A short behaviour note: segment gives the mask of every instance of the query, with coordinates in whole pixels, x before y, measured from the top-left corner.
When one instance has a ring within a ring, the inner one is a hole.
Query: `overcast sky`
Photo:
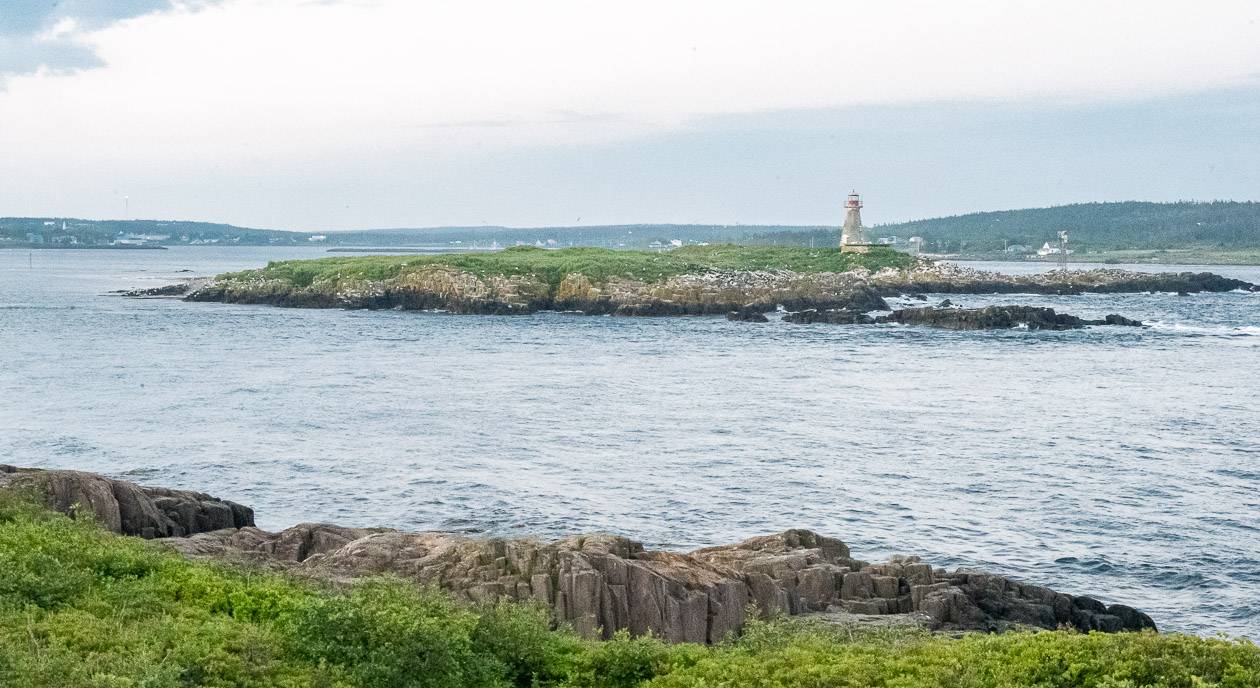
[[[517,225],[658,222],[836,224],[850,187],[866,196],[868,221],[879,222],[972,211],[1099,200],[1260,199],[1260,3],[1249,1],[737,2],[572,2],[361,0],[0,0],[0,215],[191,219],[295,229],[494,224]]]

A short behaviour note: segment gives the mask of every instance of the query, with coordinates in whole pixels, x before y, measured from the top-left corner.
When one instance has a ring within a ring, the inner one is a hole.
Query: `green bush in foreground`
[[[1260,649],[1249,642],[1156,634],[1085,635],[1063,632],[951,638],[904,630],[862,631],[790,621],[753,623],[742,638],[714,648],[666,644],[652,638],[617,637],[609,642],[585,641],[565,630],[550,630],[546,610],[504,603],[487,607],[468,607],[441,593],[386,579],[367,581],[343,591],[277,576],[188,561],[152,543],[113,535],[93,526],[0,497],[0,687],[21,688],[228,686],[306,687],[465,686],[695,687],[738,686],[1018,686],[1123,688],[1142,686],[1260,687]]]

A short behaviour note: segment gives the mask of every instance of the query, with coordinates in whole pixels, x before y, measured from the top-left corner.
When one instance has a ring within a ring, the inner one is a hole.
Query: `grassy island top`
[[[751,623],[742,637],[717,646],[668,645],[652,637],[631,638],[623,633],[608,641],[583,640],[567,628],[552,629],[545,609],[508,603],[474,606],[397,579],[368,580],[343,589],[279,575],[187,560],[155,543],[110,534],[86,518],[70,519],[0,493],[0,686],[7,688],[96,688],[205,686],[275,688],[561,688],[684,688],[758,686],[969,688],[1036,686],[1042,688],[1203,687],[1238,688],[1260,686],[1260,651],[1252,642],[1155,633],[1087,634],[1062,631],[947,637],[916,630],[874,629],[781,621]]]
[[[595,284],[604,284],[611,277],[625,277],[651,283],[678,275],[722,271],[784,270],[807,273],[848,271],[860,267],[876,270],[886,267],[907,268],[915,262],[913,257],[890,249],[876,248],[869,254],[843,253],[837,248],[818,248],[763,246],[714,245],[692,246],[657,252],[582,247],[553,250],[525,246],[509,248],[500,252],[433,255],[418,254],[378,256],[334,257],[311,260],[273,261],[263,268],[221,275],[220,280],[243,281],[262,279],[282,280],[298,287],[306,287],[318,281],[386,281],[405,273],[433,266],[447,266],[476,275],[535,276],[554,287],[570,274],[583,274]]]

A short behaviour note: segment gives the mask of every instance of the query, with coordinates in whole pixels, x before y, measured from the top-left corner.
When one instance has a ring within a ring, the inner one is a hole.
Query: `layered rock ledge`
[[[910,268],[856,269],[845,272],[800,272],[785,270],[710,270],[670,276],[655,281],[613,276],[598,282],[579,272],[567,274],[555,284],[538,275],[477,275],[446,265],[428,265],[388,279],[374,280],[333,278],[302,285],[261,272],[221,276],[191,288],[185,298],[191,301],[323,308],[433,310],[470,314],[520,314],[548,310],[601,314],[652,316],[742,313],[755,320],[754,314],[777,310],[879,310],[859,307],[873,298],[914,293],[1004,294],[1015,293],[1052,294],[1170,292],[1186,293],[1260,290],[1256,285],[1210,273],[1143,273],[1111,269],[1097,269],[1012,276],[944,263],[920,261]]]
[[[951,573],[910,556],[894,556],[887,562],[871,563],[854,558],[842,540],[798,529],[687,553],[652,551],[632,539],[606,534],[582,535],[546,542],[531,539],[475,538],[440,532],[417,533],[305,523],[272,534],[252,526],[252,510],[195,492],[149,488],[78,471],[21,469],[0,466],[0,490],[30,490],[50,507],[75,516],[90,509],[105,527],[122,534],[155,537],[184,555],[263,567],[336,583],[384,573],[442,588],[470,601],[487,602],[502,599],[538,602],[550,608],[558,622],[568,623],[587,637],[609,637],[617,630],[653,634],[674,641],[714,643],[741,629],[747,614],[840,615],[903,621],[939,630],[996,632],[1014,628],[1070,628],[1111,632],[1156,628],[1150,617],[1129,606],[1066,594],[999,575],[960,569]]]

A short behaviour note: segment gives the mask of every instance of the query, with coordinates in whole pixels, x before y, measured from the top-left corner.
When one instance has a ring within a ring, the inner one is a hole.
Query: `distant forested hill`
[[[155,220],[92,220],[71,218],[0,217],[0,247],[5,243],[44,244],[96,246],[120,243],[144,243],[160,245],[199,244],[220,244],[257,245],[305,243],[310,234],[276,230],[245,228],[219,223]]]
[[[598,246],[614,248],[655,248],[677,243],[729,243],[831,246],[838,240],[838,226],[718,225],[644,224],[518,228],[496,226],[366,230],[313,233],[243,228],[222,224],[170,221],[100,221],[51,218],[0,218],[0,246],[24,242],[98,244],[140,241],[165,245],[192,244],[292,244],[338,246],[416,247],[423,246],[471,247],[508,246],[519,243],[547,246]],[[1020,246],[1033,249],[1057,240],[1057,231],[1069,230],[1073,249],[1079,252],[1196,248],[1227,252],[1260,250],[1260,202],[1133,202],[1088,203],[1044,208],[976,213],[875,226],[871,231],[872,239],[896,237],[901,248],[911,236],[922,236],[926,252],[982,254]]]
[[[1087,203],[1044,208],[986,212],[881,225],[872,229],[873,238],[897,236],[900,244],[912,236],[923,236],[925,251],[941,253],[977,253],[1001,251],[1008,246],[1019,245],[1035,248],[1048,241],[1056,243],[1058,230],[1069,230],[1071,244],[1079,250],[1090,250],[1206,248],[1227,250],[1260,248],[1260,203],[1219,201],[1162,203],[1142,202]],[[830,233],[808,231],[766,235],[760,239],[795,243],[816,242],[830,237]]]
[[[923,236],[926,246],[945,251],[975,251],[1000,250],[1007,244],[1040,245],[1055,238],[1059,230],[1069,230],[1072,244],[1099,250],[1124,249],[1171,249],[1191,246],[1223,249],[1260,248],[1260,203],[1251,202],[1163,203],[1137,202],[1077,204],[1046,208],[977,213],[880,226],[878,235]]]

